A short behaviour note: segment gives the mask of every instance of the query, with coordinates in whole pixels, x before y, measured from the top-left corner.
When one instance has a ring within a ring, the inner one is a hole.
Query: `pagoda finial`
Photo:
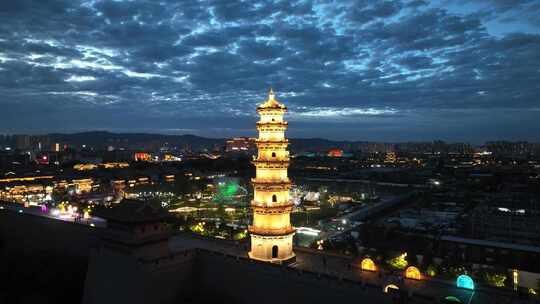
[[[273,90],[271,86],[270,88],[269,95],[269,100],[274,100],[275,95]]]

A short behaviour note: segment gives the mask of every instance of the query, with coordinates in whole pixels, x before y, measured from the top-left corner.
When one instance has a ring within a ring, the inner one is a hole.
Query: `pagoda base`
[[[288,264],[294,262],[296,257],[293,251],[293,240],[294,232],[287,234],[274,236],[251,234],[251,249],[248,254],[251,259],[267,262],[281,264]]]
[[[267,260],[269,259],[263,259],[257,258],[257,257],[252,255],[251,252],[248,252],[248,255],[250,259],[257,260],[259,261],[272,263],[274,264],[287,265],[294,264],[292,263],[296,262],[296,255],[293,253],[291,257],[286,258],[282,259],[273,259]]]

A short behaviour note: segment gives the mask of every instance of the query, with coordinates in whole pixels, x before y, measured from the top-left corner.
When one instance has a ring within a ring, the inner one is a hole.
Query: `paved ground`
[[[487,303],[491,304],[508,303],[539,303],[532,300],[520,299],[514,294],[494,289],[481,289],[474,292],[456,288],[453,282],[449,282],[431,279],[419,281],[407,279],[403,279],[396,275],[388,274],[383,275],[378,273],[361,271],[359,267],[351,264],[351,260],[347,257],[322,253],[314,250],[298,248],[295,252],[297,256],[296,262],[288,266],[297,269],[328,274],[340,278],[345,278],[356,281],[368,283],[382,287],[392,283],[411,293],[417,293],[438,298],[443,298],[447,296],[454,296],[460,299],[462,303],[471,304]],[[206,239],[190,235],[178,234],[171,239],[170,245],[171,251],[193,248],[199,248],[226,253],[232,255],[247,257],[247,248],[245,244],[216,239]]]
[[[0,203],[0,211],[4,211],[3,210],[26,214],[58,220],[62,221],[75,223],[83,225],[88,225],[94,227],[98,227],[102,228],[106,227],[106,222],[104,219],[97,217],[90,217],[89,219],[77,218],[70,216],[64,216],[66,217],[51,215],[50,210],[42,211],[38,206],[30,207],[24,207],[23,205],[16,203]]]

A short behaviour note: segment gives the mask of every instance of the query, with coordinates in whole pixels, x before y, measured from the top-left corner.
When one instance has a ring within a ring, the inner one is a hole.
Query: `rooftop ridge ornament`
[[[286,109],[286,107],[277,100],[275,98],[275,94],[272,87],[271,86],[268,95],[268,99],[261,104],[258,108],[260,109],[271,108],[282,109]]]

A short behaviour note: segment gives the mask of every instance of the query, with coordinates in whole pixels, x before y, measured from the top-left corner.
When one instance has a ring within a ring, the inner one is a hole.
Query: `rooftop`
[[[112,221],[128,223],[135,223],[154,222],[161,221],[168,217],[168,214],[165,209],[155,207],[143,201],[128,199],[123,199],[120,203],[115,205],[112,207],[99,212],[99,216],[108,220],[108,221]]]

